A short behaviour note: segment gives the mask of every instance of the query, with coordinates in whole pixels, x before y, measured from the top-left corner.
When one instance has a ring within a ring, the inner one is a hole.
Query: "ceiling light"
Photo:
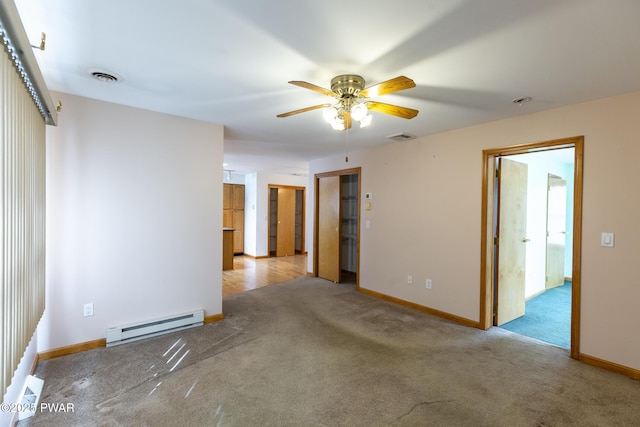
[[[330,123],[331,125],[334,130],[344,130],[345,126],[344,125],[344,120],[336,116],[334,120]]]
[[[372,117],[368,112],[368,108],[366,104],[357,102],[351,98],[345,98],[338,100],[337,104],[322,109],[323,118],[328,123],[336,130],[345,130],[344,114],[347,112],[351,115],[351,119],[360,123],[361,128],[370,125]]]
[[[330,124],[332,124],[336,119],[338,115],[338,112],[337,108],[332,106],[333,107],[327,107],[323,109],[323,117],[326,122]]]
[[[359,103],[357,103],[351,107],[351,115],[352,119],[357,121],[360,122],[368,115],[368,109],[365,104]]]
[[[372,120],[372,116],[369,114],[367,114],[360,122],[360,127],[363,128],[369,126]]]

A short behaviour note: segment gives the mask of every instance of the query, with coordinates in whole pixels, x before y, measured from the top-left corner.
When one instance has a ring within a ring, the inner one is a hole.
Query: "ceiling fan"
[[[289,81],[288,83],[315,91],[324,95],[336,98],[337,102],[333,104],[327,103],[304,108],[276,115],[280,118],[287,117],[312,110],[323,109],[323,115],[326,121],[336,130],[343,130],[351,128],[353,120],[359,121],[361,127],[367,126],[371,121],[369,110],[383,113],[407,119],[415,117],[419,111],[410,108],[368,100],[368,98],[379,96],[415,87],[415,82],[408,77],[400,76],[365,88],[365,80],[361,76],[348,74],[335,76],[331,81],[331,90],[303,81]]]

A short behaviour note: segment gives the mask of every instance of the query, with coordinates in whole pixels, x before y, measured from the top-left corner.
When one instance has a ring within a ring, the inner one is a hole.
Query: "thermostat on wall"
[[[365,193],[364,198],[366,200],[372,200],[372,193]]]

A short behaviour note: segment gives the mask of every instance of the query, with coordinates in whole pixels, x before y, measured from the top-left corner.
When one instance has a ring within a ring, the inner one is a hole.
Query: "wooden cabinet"
[[[223,195],[223,227],[233,228],[233,250],[234,254],[240,254],[244,252],[244,217],[245,195],[245,186],[241,184],[224,184]]]
[[[234,230],[229,228],[223,228],[223,270],[228,270],[233,269],[233,236]]]

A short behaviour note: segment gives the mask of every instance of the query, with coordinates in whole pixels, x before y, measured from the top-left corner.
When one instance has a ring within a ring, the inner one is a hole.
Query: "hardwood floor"
[[[286,281],[307,275],[307,255],[299,255],[284,257],[273,257],[256,259],[245,255],[234,256],[233,264],[233,270],[227,270],[223,271],[223,296],[226,296]]]

